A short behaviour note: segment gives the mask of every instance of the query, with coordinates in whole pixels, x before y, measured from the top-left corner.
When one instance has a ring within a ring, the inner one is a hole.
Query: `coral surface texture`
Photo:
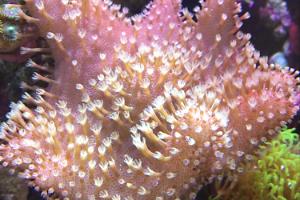
[[[195,199],[198,190],[217,176],[226,172],[241,173],[244,169],[242,163],[249,162],[254,158],[254,153],[260,143],[270,140],[296,113],[299,107],[298,71],[268,64],[268,60],[260,55],[249,41],[251,36],[240,31],[243,21],[249,17],[249,13],[241,13],[241,5],[233,0],[207,0],[194,9],[195,17],[182,7],[179,0],[155,0],[146,7],[142,14],[126,17],[128,10],[114,4],[109,0],[26,0],[25,6],[30,15],[25,18],[38,27],[40,35],[47,39],[55,64],[53,76],[46,76],[40,72],[35,72],[32,79],[48,83],[49,87],[28,86],[32,91],[24,94],[22,101],[11,105],[11,111],[7,114],[8,120],[0,125],[0,160],[1,164],[17,171],[45,196],[55,199],[73,200],[77,199],[90,200],[100,199],[125,200],[136,200]],[[42,71],[48,68],[30,60],[27,65],[37,67]]]

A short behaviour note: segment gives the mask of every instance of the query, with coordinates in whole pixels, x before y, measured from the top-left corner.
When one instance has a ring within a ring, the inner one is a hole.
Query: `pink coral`
[[[169,0],[155,0],[142,15],[135,16],[130,19],[108,0],[84,0],[80,1],[60,0],[27,0],[26,5],[32,15],[39,20],[37,24],[43,37],[48,38],[56,64],[54,80],[36,73],[34,79],[50,82],[48,90],[37,89],[34,98],[26,93],[24,97],[26,103],[34,103],[37,107],[33,110],[21,102],[13,105],[7,122],[2,124],[1,136],[7,143],[2,144],[0,153],[3,166],[22,168],[21,176],[34,181],[34,185],[48,195],[64,199],[127,199],[193,199],[201,186],[226,170],[239,172],[243,170],[238,164],[242,161],[251,160],[253,152],[260,143],[271,138],[298,110],[297,100],[298,88],[297,72],[267,64],[267,59],[261,58],[249,42],[250,36],[239,31],[243,19],[249,18],[247,13],[239,17],[240,5],[232,0],[208,0],[202,4],[203,8],[196,8],[197,23],[186,10],[181,10],[183,16],[180,15],[180,2]]]

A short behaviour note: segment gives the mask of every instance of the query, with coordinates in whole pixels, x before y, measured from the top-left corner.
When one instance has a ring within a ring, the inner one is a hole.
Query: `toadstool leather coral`
[[[199,188],[227,170],[234,172],[244,171],[239,164],[251,160],[259,144],[272,138],[297,112],[299,95],[298,80],[298,72],[288,68],[283,69],[274,65],[269,65],[266,58],[262,58],[249,41],[250,35],[239,31],[243,20],[250,16],[246,13],[239,16],[241,6],[233,0],[207,0],[195,9],[197,21],[186,9],[180,8],[180,2],[172,0],[154,0],[142,14],[126,19],[126,9],[119,11],[120,7],[107,0],[27,0],[26,5],[40,31],[41,36],[47,38],[56,64],[53,79],[35,72],[33,79],[50,83],[47,89],[37,88],[34,95],[24,94],[24,101],[11,105],[11,111],[8,115],[8,121],[2,124],[0,132],[3,142],[0,151],[2,165],[21,170],[20,176],[30,180],[36,188],[42,190],[44,195],[59,199],[82,199],[89,200],[100,199],[125,200],[140,199],[146,200],[181,199],[194,199]],[[30,60],[29,65],[42,67]]]

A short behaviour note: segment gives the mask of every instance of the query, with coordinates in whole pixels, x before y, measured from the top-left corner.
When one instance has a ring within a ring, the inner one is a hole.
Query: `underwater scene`
[[[300,200],[300,0],[0,0],[0,200]]]

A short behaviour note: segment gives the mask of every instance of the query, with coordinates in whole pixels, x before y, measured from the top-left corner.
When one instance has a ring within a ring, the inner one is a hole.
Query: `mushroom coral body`
[[[108,0],[26,0],[26,6],[39,29],[42,37],[47,38],[56,65],[53,78],[35,72],[33,79],[50,83],[47,89],[35,87],[33,95],[25,92],[23,101],[12,105],[7,121],[2,124],[0,131],[3,142],[0,147],[0,159],[3,165],[20,170],[20,175],[28,180],[46,196],[59,199],[111,199],[116,200],[149,199],[194,199],[199,188],[227,170],[234,172],[244,171],[240,163],[252,160],[254,151],[260,143],[270,139],[294,116],[298,109],[299,93],[297,72],[287,68],[283,69],[274,65],[269,65],[266,58],[262,58],[249,41],[251,35],[242,33],[239,29],[243,20],[250,16],[246,13],[239,16],[242,7],[234,0],[208,0],[201,3],[201,7],[195,8],[197,21],[186,9],[180,8],[180,2],[172,0],[154,0],[142,14],[126,18],[126,11]],[[38,65],[30,60],[32,66]]]

